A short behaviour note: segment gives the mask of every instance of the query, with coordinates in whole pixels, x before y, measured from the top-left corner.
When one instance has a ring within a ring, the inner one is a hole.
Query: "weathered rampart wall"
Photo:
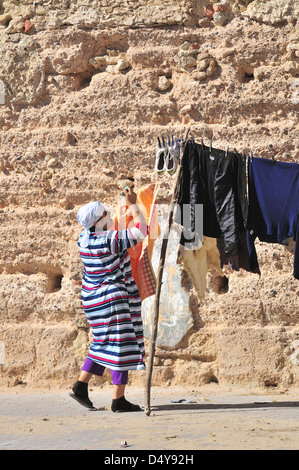
[[[229,0],[218,2],[203,0],[100,1],[11,1],[0,1],[0,210],[1,232],[0,293],[0,375],[3,388],[26,383],[28,387],[67,386],[76,379],[89,344],[89,331],[80,302],[81,267],[76,242],[78,231],[76,212],[80,206],[92,199],[115,205],[128,176],[134,176],[136,189],[150,182],[161,183],[158,204],[169,203],[174,178],[168,175],[156,176],[154,166],[158,135],[184,137],[189,126],[194,139],[213,140],[214,147],[253,151],[254,155],[289,162],[298,162],[299,49],[298,4],[297,0]],[[188,275],[176,261],[177,246],[171,245],[163,297],[170,301],[163,307],[159,326],[160,338],[156,353],[153,383],[204,384],[211,381],[246,386],[299,386],[299,282],[292,277],[294,245],[284,246],[259,243],[257,247],[262,277],[242,271],[225,273],[229,283],[224,290],[216,271],[208,272],[205,299],[200,300]],[[150,332],[150,306],[146,306],[145,331]],[[133,383],[142,383],[145,373],[131,374]],[[178,294],[183,307],[175,300]]]

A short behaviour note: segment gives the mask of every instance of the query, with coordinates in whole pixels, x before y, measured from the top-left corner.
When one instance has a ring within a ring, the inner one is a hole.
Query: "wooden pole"
[[[151,342],[147,368],[146,381],[144,410],[146,415],[149,416],[151,412],[150,405],[151,377],[152,378],[153,365],[156,343],[159,316],[160,298],[162,283],[163,273],[165,262],[168,241],[173,220],[174,209],[178,201],[180,186],[182,171],[182,155],[177,172],[177,176],[171,202],[169,215],[165,233],[162,242],[160,258],[157,276],[157,283],[155,296],[154,311],[153,324]],[[184,148],[189,132],[190,128],[186,135],[182,150]]]

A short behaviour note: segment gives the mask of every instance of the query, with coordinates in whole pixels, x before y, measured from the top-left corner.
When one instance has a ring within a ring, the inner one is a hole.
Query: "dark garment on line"
[[[255,246],[255,240],[257,236],[260,241],[272,243],[281,243],[291,236],[295,242],[294,267],[293,276],[299,280],[299,165],[295,163],[277,162],[273,163],[271,159],[253,158],[249,162],[248,180],[249,188],[249,207],[247,240],[248,244],[249,258],[250,267],[252,270],[258,267],[258,261]]]
[[[188,141],[185,147],[182,164],[182,176],[178,202],[181,209],[180,217],[174,220],[185,227],[180,241],[185,246],[188,242],[196,247],[199,235],[196,231],[196,212],[195,205],[203,204],[202,235],[214,238],[223,238],[224,242],[225,254],[228,257],[237,255],[240,251],[240,235],[245,231],[248,211],[246,193],[246,176],[244,159],[236,152],[227,152],[216,149],[210,151],[209,147]],[[183,218],[184,205],[190,207],[188,218],[185,213]]]
[[[247,241],[247,231],[240,234],[240,246],[238,254],[233,256],[226,256],[224,248],[224,243],[223,238],[217,238],[217,247],[219,252],[221,269],[224,265],[228,265],[231,270],[238,271],[241,269],[251,272],[253,272],[260,275],[261,274],[258,264],[255,268],[251,268],[249,261],[249,255]]]

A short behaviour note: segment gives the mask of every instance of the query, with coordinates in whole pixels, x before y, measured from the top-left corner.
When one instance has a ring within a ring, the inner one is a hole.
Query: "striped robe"
[[[130,258],[127,249],[144,240],[144,235],[138,225],[130,229],[119,231],[114,230],[98,233],[90,233],[89,244],[86,248],[80,247],[81,234],[78,241],[80,255],[84,265],[82,287],[81,292],[83,308],[93,333],[93,340],[90,346],[88,357],[95,362],[113,370],[122,371],[144,369],[144,346],[143,327],[141,313],[141,301],[138,289],[132,275]]]

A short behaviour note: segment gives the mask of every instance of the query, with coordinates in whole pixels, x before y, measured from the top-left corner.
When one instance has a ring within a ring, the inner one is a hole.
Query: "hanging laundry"
[[[200,236],[196,214],[196,206],[203,205],[202,226],[203,235],[213,238],[223,238],[226,258],[236,256],[242,251],[241,240],[241,234],[244,234],[247,221],[248,208],[246,190],[246,167],[243,157],[236,152],[227,152],[198,144],[193,141],[188,141],[185,147],[182,164],[182,178],[179,197],[180,215],[176,217],[175,221],[184,227],[181,242],[184,246],[188,243],[196,249]]]
[[[213,268],[222,276],[224,276],[224,272],[221,268],[221,262],[216,239],[203,236],[203,244],[201,248],[196,250],[191,250],[182,248],[179,259],[181,260],[183,267],[188,274],[197,293],[199,299],[203,299],[205,298],[207,283],[206,279],[208,271]]]
[[[258,260],[254,242],[257,237],[260,241],[272,243],[281,243],[291,236],[295,242],[294,269],[293,274],[296,279],[299,279],[299,165],[295,163],[279,162],[268,159],[254,158],[249,159],[248,166],[249,201],[248,228],[247,236],[250,267],[252,270],[258,268]]]
[[[137,204],[144,216],[146,220],[148,228],[148,235],[143,242],[136,245],[128,249],[131,263],[132,274],[138,288],[141,300],[142,300],[154,294],[156,290],[156,276],[153,269],[151,260],[153,251],[154,243],[160,234],[160,230],[158,222],[156,203],[156,198],[157,192],[155,184],[149,184],[136,191],[137,199]],[[131,216],[129,217],[126,216],[125,224],[127,228],[133,220]],[[118,227],[118,221],[116,216],[115,222],[115,226]]]
[[[239,251],[237,255],[227,256],[225,252],[224,242],[223,238],[217,238],[217,247],[219,252],[220,260],[220,265],[222,269],[225,264],[231,269],[229,270],[238,271],[241,269],[261,275],[259,267],[257,265],[255,268],[251,267],[249,260],[249,254],[247,242],[247,231],[240,234],[240,240]]]

